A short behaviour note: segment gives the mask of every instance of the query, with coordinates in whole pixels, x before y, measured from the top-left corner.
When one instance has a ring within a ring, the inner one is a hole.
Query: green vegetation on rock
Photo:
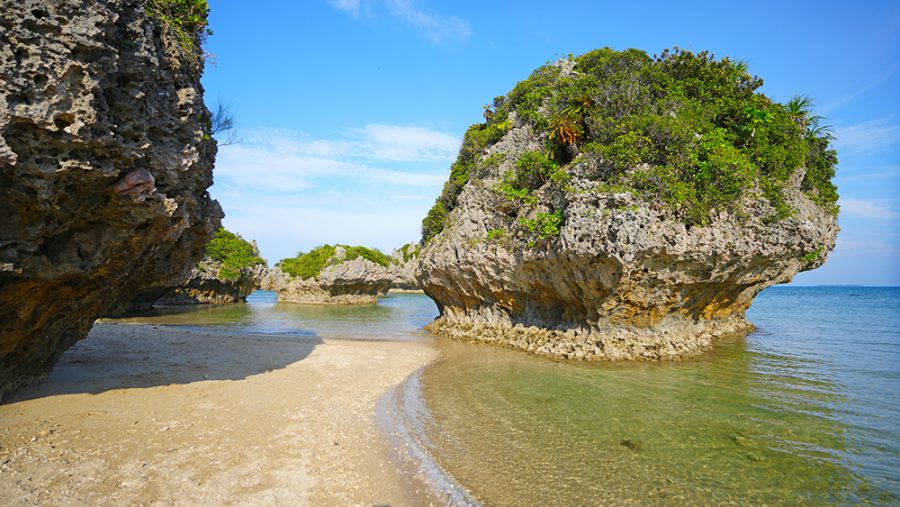
[[[561,210],[557,210],[551,213],[544,213],[542,212],[536,213],[534,218],[521,218],[519,223],[530,232],[537,234],[538,238],[543,239],[559,236],[564,219],[564,217]]]
[[[265,265],[265,260],[258,256],[254,247],[240,236],[228,231],[221,226],[216,232],[213,238],[207,245],[207,257],[222,264],[216,276],[225,280],[236,280],[240,275],[241,270],[258,265]]]
[[[379,250],[361,246],[331,245],[326,244],[315,248],[306,253],[300,252],[295,257],[283,259],[276,264],[281,270],[293,277],[304,279],[317,278],[323,269],[328,266],[335,265],[361,257],[381,266],[388,267],[391,262],[390,258]],[[344,255],[340,257],[335,256],[338,246],[344,250]]]
[[[794,213],[784,196],[784,187],[797,169],[805,170],[800,188],[810,199],[833,214],[837,212],[837,191],[832,181],[838,160],[827,127],[811,111],[811,100],[799,96],[781,105],[758,91],[763,79],[749,75],[745,63],[675,48],[652,57],[637,49],[618,51],[604,47],[560,63],[541,66],[504,97],[496,98],[486,122],[469,128],[445,189],[422,224],[424,242],[440,232],[479,158],[513,126],[524,122],[531,126],[546,151],[524,153],[496,188],[507,199],[533,205],[528,195],[547,181],[564,182],[569,178],[569,167],[589,161],[594,174],[581,175],[601,185],[622,189],[672,210],[687,225],[705,225],[716,211],[724,209],[741,214],[741,200],[766,198],[774,211],[767,221],[773,223]]]
[[[416,243],[407,243],[402,246],[398,249],[402,256],[403,263],[406,263],[413,259],[418,258],[420,253],[420,245]]]
[[[205,41],[207,36],[213,34],[208,25],[207,19],[209,12],[208,0],[149,0],[146,5],[147,14],[163,27],[167,27],[173,33],[179,44],[187,53],[194,53]]]
[[[512,125],[505,116],[494,115],[490,123],[473,125],[466,131],[457,161],[451,167],[450,179],[445,184],[441,194],[423,221],[422,234],[425,242],[442,230],[447,212],[456,206],[457,198],[468,181],[472,172],[476,167],[484,149],[498,141]]]

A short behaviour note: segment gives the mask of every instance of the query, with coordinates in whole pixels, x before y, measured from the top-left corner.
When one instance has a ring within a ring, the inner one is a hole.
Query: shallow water
[[[388,340],[415,340],[429,335],[421,329],[438,314],[434,303],[424,295],[412,293],[390,294],[379,299],[378,304],[360,305],[307,305],[276,302],[276,292],[256,291],[247,298],[246,304],[208,305],[188,305],[156,308],[155,314],[116,320],[120,322],[212,328],[227,332],[272,335],[288,335],[317,336],[325,338],[342,338]]]
[[[760,329],[746,338],[719,344],[715,351],[696,360],[672,363],[586,364],[556,362],[494,347],[442,343],[447,358],[422,373],[422,397],[431,413],[423,437],[438,464],[476,498],[488,505],[685,504],[748,504],[897,503],[900,492],[900,290],[872,288],[777,288],[769,289],[757,299],[748,316]]]
[[[422,390],[411,397],[425,405],[403,404],[421,434],[414,436],[442,470],[485,505],[706,504],[900,504],[900,288],[771,288],[758,296],[747,317],[760,328],[745,338],[719,343],[713,352],[686,362],[591,364],[553,361],[495,347],[436,340],[446,358],[424,369],[411,385]],[[256,292],[245,305],[205,306],[129,321],[275,335],[304,335],[340,338],[418,340],[428,336],[421,328],[437,315],[436,306],[420,294],[391,294],[376,305],[332,307],[275,303],[274,293]]]

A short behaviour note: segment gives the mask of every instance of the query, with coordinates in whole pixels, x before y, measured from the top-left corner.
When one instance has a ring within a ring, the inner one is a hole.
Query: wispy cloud
[[[429,14],[415,7],[412,0],[386,0],[394,14],[417,28],[422,35],[436,43],[461,40],[467,39],[471,32],[468,23],[456,17],[444,17]]]
[[[427,12],[417,0],[366,0],[367,12],[375,12],[375,6],[379,4],[383,5],[390,16],[414,27],[422,37],[436,44],[463,41],[467,39],[471,33],[470,26],[466,21],[454,16],[443,16]],[[331,5],[356,17],[360,16],[361,8],[361,0],[328,0]]]
[[[824,105],[819,111],[823,114],[829,114],[836,110],[860,97],[864,96],[890,78],[900,69],[900,66],[894,65],[856,89]]]
[[[314,137],[290,130],[260,129],[246,132],[241,143],[222,147],[217,157],[212,195],[220,201],[226,214],[225,225],[249,238],[256,239],[264,257],[273,262],[319,244],[337,242],[369,245],[387,250],[418,238],[421,220],[439,192],[461,142],[453,135],[415,126],[370,124],[361,127],[345,129],[338,137]]]
[[[897,204],[884,201],[880,201],[849,198],[845,199],[840,199],[841,214],[859,218],[881,220],[893,220],[900,219],[900,208]]]
[[[841,168],[835,180],[840,183],[851,182],[861,182],[876,181],[894,179],[900,179],[900,165],[888,165],[890,166],[861,167]]]
[[[834,128],[835,144],[839,154],[849,154],[868,153],[888,149],[900,142],[900,126],[891,117],[876,119],[853,125]]]
[[[309,189],[316,185],[316,180],[333,179],[365,180],[404,186],[432,187],[441,184],[460,144],[460,140],[451,135],[418,127],[373,124],[349,130],[345,136],[335,139],[315,139],[293,131],[262,129],[248,133],[241,144],[222,147],[217,157],[216,172],[217,183],[276,193],[297,192]],[[392,162],[417,163],[421,168],[417,171],[407,171],[383,167]]]
[[[328,0],[328,2],[336,8],[343,11],[350,13],[354,16],[358,16],[360,11],[360,0]]]

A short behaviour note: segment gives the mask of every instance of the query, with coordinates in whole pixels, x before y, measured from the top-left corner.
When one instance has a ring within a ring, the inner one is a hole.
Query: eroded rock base
[[[592,361],[612,360],[678,360],[698,355],[711,349],[717,339],[746,335],[755,327],[742,317],[735,316],[720,320],[695,322],[679,317],[669,317],[653,328],[640,328],[629,326],[602,324],[595,328],[555,329],[506,323],[486,323],[440,317],[425,328],[436,335],[467,342],[486,343],[513,348],[544,356]]]

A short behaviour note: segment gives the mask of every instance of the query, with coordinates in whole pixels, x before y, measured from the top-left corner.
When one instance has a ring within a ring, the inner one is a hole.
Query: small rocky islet
[[[837,235],[834,150],[803,99],[780,105],[755,90],[762,84],[739,63],[676,49],[653,58],[641,51],[601,49],[543,66],[485,109],[485,121],[469,128],[442,194],[423,222],[423,240],[387,254],[360,246],[324,245],[267,269],[254,245],[221,228],[222,210],[209,196],[216,145],[200,82],[205,19],[172,24],[179,3],[154,2],[154,10],[137,0],[68,1],[50,14],[40,1],[0,1],[0,182],[0,287],[0,395],[43,379],[63,352],[86,335],[97,317],[119,313],[129,305],[163,302],[220,303],[240,301],[256,286],[277,291],[280,302],[341,304],[371,303],[391,288],[424,290],[437,304],[441,315],[429,328],[439,335],[506,345],[541,354],[582,359],[673,359],[708,349],[717,337],[751,329],[743,314],[759,291],[824,263]],[[235,248],[230,254],[216,247],[224,242]]]
[[[469,127],[443,192],[423,222],[423,245],[418,271],[421,287],[440,307],[440,317],[428,327],[435,333],[465,340],[497,343],[545,355],[583,359],[676,359],[709,349],[716,338],[753,329],[743,316],[755,296],[767,286],[789,282],[796,273],[822,266],[837,237],[837,192],[832,182],[837,156],[804,97],[781,105],[756,91],[763,81],[748,74],[743,64],[683,50],[667,51],[654,58],[639,50],[602,49],[542,66],[485,110],[485,122]]]

